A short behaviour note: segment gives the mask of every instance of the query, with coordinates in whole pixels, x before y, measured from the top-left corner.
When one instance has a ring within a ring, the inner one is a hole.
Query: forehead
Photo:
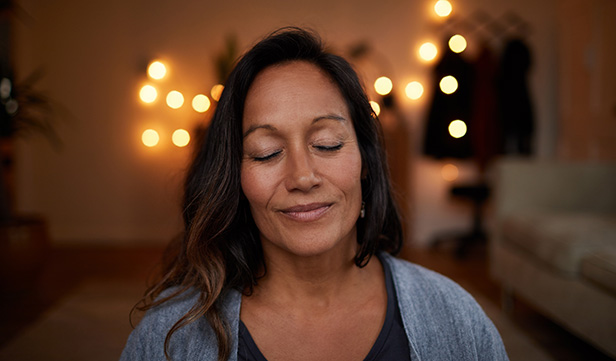
[[[323,85],[336,86],[328,74],[316,65],[307,61],[299,60],[289,61],[272,65],[265,68],[258,73],[249,89],[249,94],[251,89],[274,84],[291,83],[298,81],[320,82]]]
[[[336,83],[332,80],[328,74],[312,63],[301,61],[295,61],[271,66],[265,69],[258,74],[249,89],[244,106],[244,123],[271,117],[280,113],[285,113],[290,117],[311,111],[316,112],[329,112],[342,113],[348,117],[348,110],[346,102]]]

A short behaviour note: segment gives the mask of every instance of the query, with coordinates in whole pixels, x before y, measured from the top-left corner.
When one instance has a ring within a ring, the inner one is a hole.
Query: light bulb
[[[451,37],[448,42],[449,47],[452,51],[456,53],[460,53],[462,52],[466,49],[467,45],[467,41],[466,40],[462,35],[456,34]]]
[[[437,56],[438,52],[437,48],[434,44],[430,42],[426,42],[420,46],[419,52],[420,58],[426,61],[430,61],[434,59]]]
[[[192,106],[194,110],[200,113],[204,113],[205,112],[210,108],[211,103],[209,99],[206,95],[202,94],[198,94],[193,98],[192,102]]]
[[[440,0],[435,3],[434,10],[437,15],[441,17],[446,17],[450,15],[452,11],[452,6],[450,2],[446,0]]]
[[[451,136],[455,138],[459,138],[463,137],[466,133],[467,131],[467,127],[465,122],[461,120],[457,119],[459,120],[455,120],[450,123],[448,129]]]
[[[157,92],[156,88],[150,85],[146,85],[141,88],[141,89],[139,93],[140,98],[143,102],[147,103],[151,103],[155,101],[157,97]]]
[[[383,96],[388,94],[392,91],[393,87],[393,83],[392,82],[388,77],[382,76],[375,80],[374,86],[375,90],[378,94]]]
[[[456,78],[450,75],[443,77],[439,83],[440,88],[442,92],[446,94],[450,94],[454,93],[457,89],[458,87],[458,83]]]
[[[182,94],[178,91],[173,90],[169,92],[166,98],[167,105],[171,108],[174,109],[178,109],[182,106],[184,102],[184,98]]]
[[[224,89],[224,86],[220,84],[217,84],[213,86],[210,93],[211,93],[212,99],[218,102]]]
[[[457,179],[459,175],[459,172],[458,167],[452,164],[447,164],[443,166],[441,170],[441,174],[444,180],[451,182]]]
[[[184,147],[189,144],[190,141],[190,137],[189,132],[183,129],[176,129],[172,135],[172,143],[178,147]]]
[[[405,89],[406,96],[410,99],[415,100],[419,99],[423,94],[424,90],[423,85],[417,81],[413,81],[413,82],[408,83]]]
[[[369,102],[374,112],[377,116],[380,114],[380,107],[378,103],[374,101],[371,101]]]
[[[148,71],[147,71],[150,78],[158,80],[163,79],[166,74],[166,68],[164,64],[162,62],[158,61],[153,61],[148,67]]]
[[[152,129],[146,129],[142,134],[142,141],[144,145],[148,147],[152,147],[156,146],[159,142],[160,138],[158,132]]]

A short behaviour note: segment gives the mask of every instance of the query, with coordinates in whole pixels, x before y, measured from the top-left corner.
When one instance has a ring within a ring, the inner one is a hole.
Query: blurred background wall
[[[396,155],[406,161],[410,168],[409,187],[409,242],[424,246],[437,232],[469,226],[470,209],[448,201],[449,182],[440,175],[444,162],[422,156],[420,151],[425,117],[431,91],[430,74],[433,63],[421,61],[417,55],[418,48],[425,41],[441,42],[444,21],[434,15],[432,0],[300,0],[225,1],[115,0],[97,2],[70,0],[23,0],[18,2],[24,13],[13,18],[13,58],[17,81],[41,67],[46,74],[38,85],[57,105],[57,129],[64,146],[57,152],[40,136],[18,140],[17,181],[17,204],[19,212],[42,214],[47,218],[53,243],[88,243],[133,244],[137,242],[165,243],[181,229],[180,204],[182,176],[190,154],[190,147],[178,148],[170,142],[171,133],[178,128],[193,129],[197,124],[206,122],[214,108],[201,115],[190,108],[190,101],[197,92],[209,95],[210,88],[218,82],[214,59],[225,51],[226,41],[231,34],[236,37],[240,53],[268,32],[285,25],[307,26],[318,31],[334,51],[346,55],[355,44],[369,43],[370,56],[356,64],[372,98],[376,96],[371,85],[378,76],[385,75],[392,79],[396,99],[409,130],[409,150]],[[534,140],[537,158],[557,157],[559,120],[559,10],[566,1],[550,0],[455,0],[452,15],[462,19],[480,11],[496,19],[507,12],[513,12],[526,21],[530,30],[527,40],[532,52],[533,63],[529,80],[535,108],[536,128]],[[159,83],[159,100],[151,105],[139,101],[139,88],[152,81],[146,77],[146,65],[157,58],[167,63],[168,75]],[[170,90],[182,91],[186,99],[184,106],[175,110],[164,105],[163,97]],[[416,101],[406,98],[403,87],[413,80],[424,83],[424,95]],[[157,129],[161,139],[156,147],[148,148],[141,141],[142,132],[149,128]],[[474,165],[455,160],[461,179],[475,177]],[[495,36],[494,47],[505,39]],[[471,34],[468,51],[472,54],[473,46]]]

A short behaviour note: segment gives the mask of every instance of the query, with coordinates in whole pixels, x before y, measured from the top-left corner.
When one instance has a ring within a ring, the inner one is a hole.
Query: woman
[[[303,30],[294,28],[277,31],[254,46],[238,63],[227,82],[204,143],[200,147],[187,176],[184,205],[185,233],[160,282],[150,289],[145,299],[147,313],[129,338],[121,360],[315,360],[475,360],[499,360],[507,358],[497,331],[473,299],[454,283],[430,271],[394,258],[402,243],[401,224],[391,194],[377,122],[355,72],[345,60],[325,52],[317,37]]]

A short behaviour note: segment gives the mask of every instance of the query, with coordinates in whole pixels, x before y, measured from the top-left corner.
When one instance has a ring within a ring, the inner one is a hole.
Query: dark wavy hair
[[[358,249],[354,260],[358,267],[364,267],[376,252],[383,251],[395,254],[399,251],[403,240],[401,223],[397,208],[392,197],[379,124],[357,75],[349,63],[341,57],[327,52],[318,36],[309,31],[298,28],[283,28],[271,34],[259,42],[240,59],[228,79],[204,141],[200,142],[186,178],[183,214],[185,231],[169,252],[160,281],[148,290],[139,309],[146,310],[161,304],[189,290],[200,292],[198,303],[171,328],[166,337],[164,347],[167,358],[170,339],[175,331],[204,315],[216,333],[220,360],[228,359],[230,353],[229,330],[221,310],[221,301],[228,290],[235,289],[249,295],[258,281],[266,272],[259,234],[241,187],[240,173],[243,150],[242,122],[245,99],[255,77],[264,69],[277,64],[296,61],[310,62],[324,71],[337,85],[347,104],[357,137],[362,161],[362,193],[366,215],[357,222]],[[171,286],[176,291],[159,298],[160,293]]]

